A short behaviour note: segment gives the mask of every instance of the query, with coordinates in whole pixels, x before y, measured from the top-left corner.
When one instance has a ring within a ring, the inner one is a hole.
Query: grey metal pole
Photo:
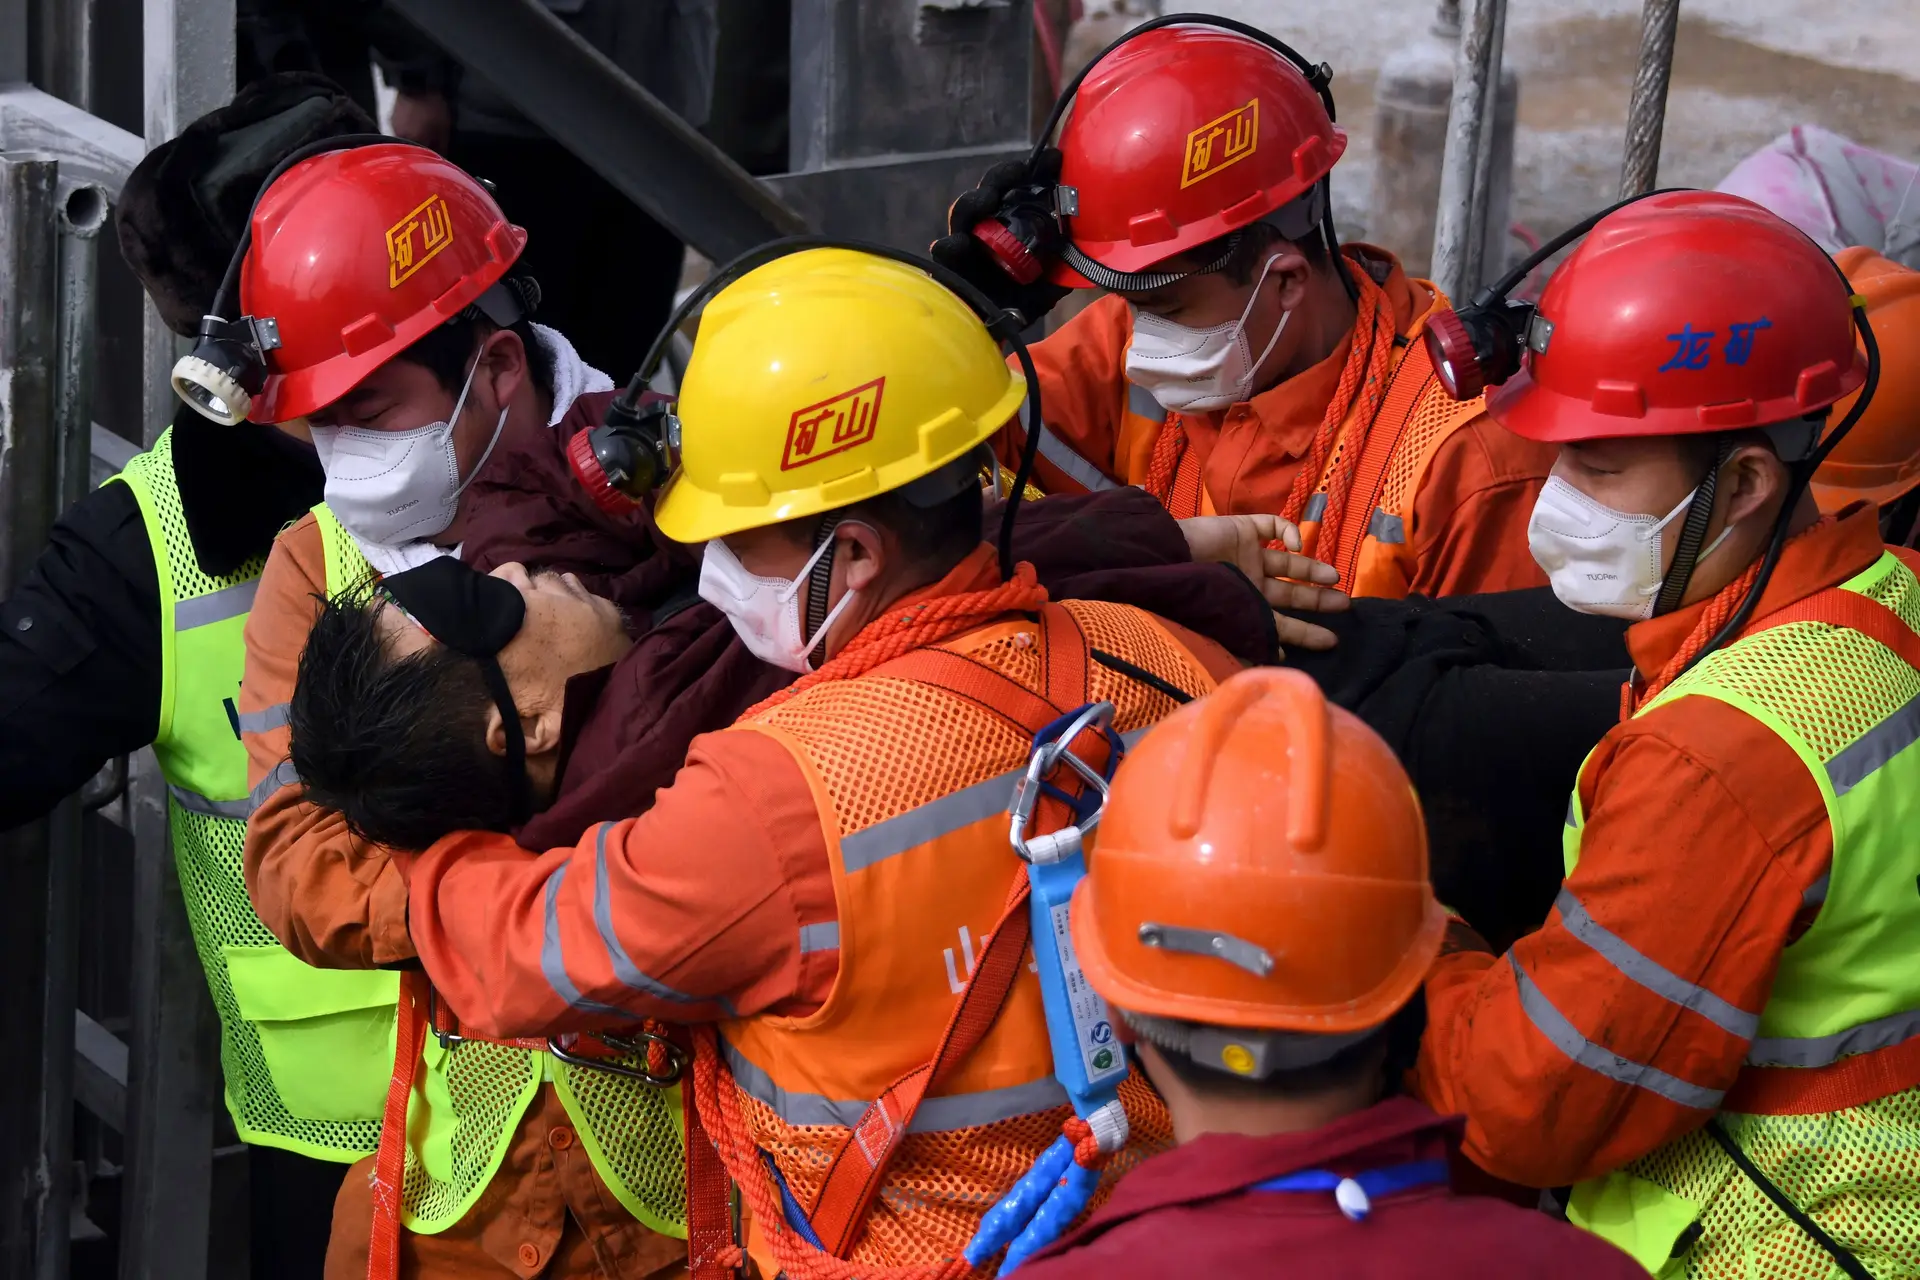
[[[0,0],[0,85],[26,81],[28,76],[28,0]]]
[[[51,158],[0,154],[0,592],[12,594],[43,545],[58,510],[57,457],[52,426],[52,366],[56,357],[57,255],[54,226],[58,164]],[[41,1231],[67,1179],[49,1176],[46,1160],[47,1089],[72,1072],[48,1074],[43,1045],[48,1013],[47,922],[54,822],[43,818],[0,835],[0,973],[5,973],[9,996],[0,1008],[0,1117],[0,1276],[35,1277],[47,1245]],[[12,625],[29,631],[36,620],[23,614]],[[59,1247],[65,1248],[64,1218]]]
[[[1475,158],[1470,233],[1465,246],[1465,277],[1469,287],[1477,288],[1490,274],[1485,258],[1489,243],[1498,243],[1488,226],[1492,205],[1499,91],[1502,80],[1502,65],[1508,0],[1489,0],[1492,11],[1492,39],[1488,62],[1488,76],[1483,95]]]
[[[111,214],[111,200],[106,190],[96,183],[62,183],[59,194],[59,295],[58,356],[54,374],[54,414],[59,450],[59,491],[62,508],[80,500],[90,487],[91,435],[95,373],[94,342],[99,238]]]
[[[537,0],[393,0],[393,6],[462,64],[491,82],[525,115],[678,236],[714,261],[724,261],[769,240],[807,232],[807,222],[540,4]]]
[[[1656,189],[1665,115],[1679,12],[1680,0],[1646,0],[1643,12],[1641,47],[1630,100],[1619,195],[1622,199]]]
[[[1458,53],[1436,221],[1432,271],[1437,285],[1452,298],[1464,299],[1478,283],[1472,261],[1485,229],[1475,225],[1475,180],[1481,165],[1483,133],[1490,130],[1494,104],[1493,91],[1498,82],[1498,57],[1505,11],[1505,0],[1470,0]]]

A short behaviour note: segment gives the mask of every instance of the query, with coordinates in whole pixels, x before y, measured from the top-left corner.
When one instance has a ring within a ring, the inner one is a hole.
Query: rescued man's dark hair
[[[476,662],[436,643],[419,652],[396,658],[383,640],[381,616],[389,606],[361,586],[326,601],[303,650],[290,707],[291,759],[309,801],[342,814],[350,830],[365,841],[415,851],[456,830],[509,830],[515,789],[505,760],[486,748],[487,710],[493,705]]]

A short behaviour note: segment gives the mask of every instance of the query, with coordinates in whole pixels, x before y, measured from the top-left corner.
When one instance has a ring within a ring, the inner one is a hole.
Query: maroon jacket
[[[1310,1169],[1345,1175],[1455,1154],[1460,1121],[1441,1117],[1412,1098],[1392,1098],[1311,1132],[1262,1138],[1212,1133],[1147,1160],[1121,1180],[1108,1202],[1090,1220],[1018,1269],[1019,1280],[1040,1280],[1289,1275],[1365,1280],[1502,1280],[1506,1278],[1646,1280],[1646,1273],[1622,1251],[1565,1223],[1499,1200],[1459,1195],[1444,1186],[1419,1187],[1378,1199],[1364,1221],[1349,1221],[1329,1193],[1249,1192],[1251,1184]]]

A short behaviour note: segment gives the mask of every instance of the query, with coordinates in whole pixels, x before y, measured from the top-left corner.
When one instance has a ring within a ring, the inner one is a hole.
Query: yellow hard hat
[[[661,492],[654,515],[661,532],[681,543],[694,543],[831,510],[907,485],[961,458],[1009,422],[1027,393],[1024,379],[1009,368],[981,319],[958,296],[907,264],[852,250],[824,248],[797,252],[757,268],[718,292],[706,306],[678,398],[679,466]]]

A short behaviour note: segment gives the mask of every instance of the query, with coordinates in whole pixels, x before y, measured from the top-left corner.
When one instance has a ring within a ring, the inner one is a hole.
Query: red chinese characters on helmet
[[[1298,68],[1275,50],[1245,36],[1198,26],[1173,26],[1144,33],[1120,46],[1091,71],[1080,87],[1059,140],[1066,227],[1078,252],[1117,272],[1135,272],[1250,224],[1303,195],[1327,174],[1346,148],[1346,132],[1334,125],[1320,95]],[[1063,264],[1050,272],[1056,282],[1085,288],[1090,282]]]
[[[464,170],[420,147],[382,144],[325,153],[294,166],[263,194],[252,215],[252,244],[240,274],[241,302],[245,313],[273,323],[280,345],[266,353],[269,375],[248,416],[271,423],[309,414],[345,394],[371,372],[470,305],[504,276],[526,246],[526,231],[509,223],[488,191]]]
[[[1529,332],[1523,370],[1488,395],[1488,409],[1501,423],[1523,437],[1550,442],[1710,433],[1791,421],[1823,411],[1862,383],[1866,364],[1856,350],[1848,284],[1825,253],[1799,230],[1757,205],[1731,195],[1678,191],[1635,202],[1601,220],[1550,281]]]

